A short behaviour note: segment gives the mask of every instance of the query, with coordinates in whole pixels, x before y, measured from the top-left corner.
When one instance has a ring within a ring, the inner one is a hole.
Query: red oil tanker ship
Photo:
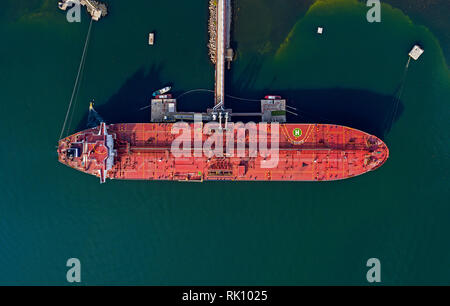
[[[389,151],[386,145],[378,138],[361,131],[343,126],[324,124],[278,124],[276,138],[271,137],[274,133],[270,124],[263,125],[267,133],[268,143],[266,147],[270,148],[275,139],[278,144],[278,160],[275,166],[268,168],[262,165],[269,157],[263,154],[251,156],[251,131],[247,130],[242,155],[227,155],[225,148],[227,144],[223,141],[225,155],[221,156],[209,156],[203,152],[198,155],[176,157],[172,152],[172,144],[180,135],[172,131],[174,123],[101,124],[97,127],[85,130],[60,140],[58,146],[59,162],[83,172],[99,177],[102,183],[108,179],[188,181],[199,182],[213,180],[246,181],[330,181],[350,178],[377,169],[388,159]],[[184,139],[194,144],[194,133]],[[202,142],[207,141],[207,136],[200,132]],[[238,149],[237,136],[232,145]],[[195,130],[195,124],[185,124]],[[254,125],[260,130],[262,123]]]
[[[201,119],[196,121],[194,113],[176,113],[176,100],[168,93],[172,88],[169,86],[154,92],[151,104],[152,123],[122,124],[107,125],[101,122],[99,126],[62,138],[72,103],[72,99],[69,105],[58,145],[58,158],[61,163],[78,170],[99,177],[102,183],[108,179],[190,181],[222,180],[239,181],[330,181],[350,178],[377,169],[387,160],[389,153],[387,146],[378,138],[361,131],[343,126],[323,124],[270,124],[262,123],[244,126],[244,132],[229,121],[232,116],[255,116],[255,114],[232,113],[232,109],[225,109],[225,61],[229,65],[233,58],[233,51],[230,45],[231,1],[220,0],[210,4],[210,53],[216,66],[215,81],[215,106],[205,114],[199,114]],[[296,109],[286,105],[286,101],[278,95],[268,95],[261,102],[261,122],[286,122],[286,113],[296,114],[291,111]],[[219,126],[215,131],[226,132],[216,134],[212,145],[207,145],[212,136],[203,129],[203,124],[197,121],[215,121]],[[175,121],[194,120],[192,124],[182,123],[194,133],[178,135]],[[180,156],[175,145],[182,137],[184,153]],[[185,148],[184,143],[195,143],[193,147]],[[83,52],[81,67],[85,58]],[[75,91],[80,70],[74,87]]]

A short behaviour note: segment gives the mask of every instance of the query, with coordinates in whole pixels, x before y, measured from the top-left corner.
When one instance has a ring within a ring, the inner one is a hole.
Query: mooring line
[[[242,98],[234,96],[228,95],[224,95],[227,97],[238,100],[252,102],[259,102],[262,100],[250,99],[246,98]]]
[[[394,96],[393,101],[394,102],[392,111],[386,119],[385,122],[387,121],[390,124],[386,126],[386,132],[388,132],[392,127],[394,120],[395,120],[398,109],[405,86],[407,75],[408,70],[411,59],[411,57],[409,57],[404,70],[396,95]]]
[[[75,113],[74,109],[75,111],[77,104],[78,100],[78,96],[81,86],[82,85],[80,85],[83,79],[83,76],[85,68],[85,62],[84,62],[81,70],[79,82],[78,81],[79,85],[77,87],[76,92],[74,98],[74,104],[70,115],[70,119],[67,126],[66,131],[66,135],[69,133],[73,119]]]
[[[198,92],[207,92],[214,93],[214,91],[213,90],[205,89],[193,89],[195,90],[190,90],[184,93],[177,97],[177,99],[181,99],[180,98],[191,93]],[[243,98],[230,95],[224,95],[227,97],[234,99],[245,101],[255,102],[259,102],[261,100]]]
[[[184,96],[191,93],[198,92],[209,92],[214,93],[214,91],[213,90],[205,89],[193,89],[195,90],[190,90],[181,94],[181,95],[176,98],[179,99]]]
[[[59,139],[61,139],[64,133],[66,125],[69,115],[74,98],[77,91],[79,81],[80,77],[84,64],[86,56],[86,53],[90,36],[93,20],[91,19],[88,31],[85,42],[84,47],[77,74],[71,97],[68,108],[66,114],[63,126],[60,134]]]

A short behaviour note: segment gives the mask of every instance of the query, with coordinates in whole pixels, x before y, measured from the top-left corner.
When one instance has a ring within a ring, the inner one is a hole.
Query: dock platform
[[[424,51],[420,46],[416,45],[415,45],[411,51],[410,50],[409,56],[415,60],[418,60],[420,56],[424,53]]]
[[[86,6],[88,12],[91,16],[92,20],[97,21],[102,17],[107,16],[108,12],[106,4],[93,0],[79,0],[80,5],[85,6]],[[65,11],[74,4],[74,1],[70,0],[62,0],[58,2],[58,6],[61,10]]]

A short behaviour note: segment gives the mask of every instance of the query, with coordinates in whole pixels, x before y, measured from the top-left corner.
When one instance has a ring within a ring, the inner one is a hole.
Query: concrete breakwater
[[[210,11],[208,25],[209,39],[208,46],[210,59],[213,64],[216,64],[217,50],[217,0],[210,0],[209,5],[209,13]]]

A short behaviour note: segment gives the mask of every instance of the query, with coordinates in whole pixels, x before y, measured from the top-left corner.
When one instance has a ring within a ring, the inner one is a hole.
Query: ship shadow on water
[[[403,112],[404,107],[401,100],[395,112],[395,99],[391,96],[387,96],[363,90],[343,89],[297,90],[278,91],[274,89],[255,91],[244,89],[250,87],[253,81],[240,79],[238,83],[242,85],[235,90],[227,93],[232,96],[258,100],[269,94],[275,94],[283,96],[287,100],[287,104],[297,110],[291,110],[299,115],[287,114],[287,121],[291,123],[327,123],[343,125],[358,129],[380,137],[384,138],[392,126],[393,122],[397,121]],[[124,82],[122,87],[104,103],[95,106],[96,110],[107,123],[129,123],[150,122],[150,110],[149,106],[153,91],[168,85],[161,80],[161,66],[154,66],[147,70],[142,67]],[[195,112],[205,112],[207,108],[213,106],[214,95],[210,92],[195,92],[181,97],[177,102],[178,111]],[[260,101],[245,101],[232,98],[227,98],[225,107],[233,109],[233,112],[260,112]],[[77,131],[87,129],[88,111],[77,127]],[[257,121],[261,118],[239,117],[233,121]],[[173,91],[174,97],[180,96],[183,92],[178,91]],[[258,63],[253,63],[258,67]]]
[[[377,136],[383,139],[404,111],[404,104],[394,96],[384,95],[366,90],[344,88],[284,90],[278,90],[274,84],[278,82],[276,74],[264,90],[252,90],[261,73],[264,62],[264,56],[254,55],[239,74],[229,73],[226,77],[226,83],[231,85],[226,92],[231,96],[249,99],[260,99],[267,95],[279,95],[287,100],[287,105],[296,109],[287,109],[298,114],[297,116],[287,113],[287,123],[327,123],[348,126]],[[232,108],[234,112],[260,112],[260,102],[227,98],[226,103],[227,108]],[[260,120],[260,118],[247,118],[243,117],[238,119],[243,122]]]
[[[150,69],[140,68],[130,77],[125,82],[118,91],[109,98],[105,103],[101,102],[95,105],[95,109],[107,124],[118,123],[127,123],[150,122],[150,109],[139,110],[149,105],[152,94],[154,91],[167,85],[162,80],[160,76],[163,67],[154,65]],[[87,128],[88,120],[88,113],[87,111],[83,118],[79,123],[77,127],[77,131],[82,130]]]
[[[326,89],[324,90],[306,90],[298,93],[294,92],[288,92],[284,95],[291,101],[288,104],[297,108],[300,119],[303,122],[314,120],[319,123],[330,123],[348,126],[354,128],[364,131],[384,139],[392,127],[393,122],[397,121],[403,112],[404,107],[401,102],[396,106],[395,97],[382,95],[372,92],[363,90],[341,89]],[[287,121],[294,121],[297,116],[289,115]]]
[[[404,109],[403,103],[400,101],[395,112],[396,104],[394,97],[382,95],[368,91],[363,90],[343,89],[337,89],[303,90],[291,90],[279,91],[272,89],[261,91],[232,93],[233,96],[252,98],[262,98],[268,94],[275,94],[280,95],[287,100],[287,105],[296,109],[286,109],[298,114],[298,116],[288,113],[287,116],[287,122],[292,123],[326,123],[342,125],[361,130],[377,136],[383,139],[387,134],[392,126],[402,114]],[[248,102],[230,99],[227,102],[227,106],[233,109],[233,112],[260,112],[260,103],[256,102]],[[258,118],[241,118],[245,121],[255,120]]]
[[[95,105],[95,110],[99,115],[107,124],[118,123],[133,123],[150,122],[151,115],[150,102],[154,91],[169,85],[173,87],[173,84],[163,81],[161,75],[162,67],[154,65],[150,69],[140,68],[133,75],[129,77],[118,91],[114,94],[104,103],[101,102]],[[193,94],[186,95],[177,101],[177,105],[178,111],[195,112],[205,112],[207,108],[213,107],[214,94],[211,92],[194,92]],[[89,113],[86,107],[86,113],[76,127],[76,131],[84,130],[89,127]],[[176,87],[170,92],[175,98],[185,93],[176,89]]]

